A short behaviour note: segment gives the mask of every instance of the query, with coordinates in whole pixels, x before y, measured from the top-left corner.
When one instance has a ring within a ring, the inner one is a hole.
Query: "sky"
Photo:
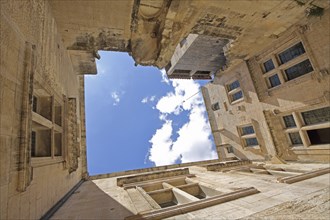
[[[201,93],[200,86],[208,82],[206,81],[180,80],[168,80],[164,70],[160,70],[155,67],[134,66],[134,60],[126,53],[100,51],[101,59],[97,61],[98,75],[85,75],[86,126],[87,134],[87,158],[89,175],[101,174],[127,170],[205,160],[217,158],[213,139]]]

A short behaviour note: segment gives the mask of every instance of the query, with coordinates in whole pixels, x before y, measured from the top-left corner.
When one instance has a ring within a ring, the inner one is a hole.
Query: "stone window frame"
[[[260,143],[257,136],[255,127],[252,122],[248,124],[244,124],[244,125],[237,126],[237,131],[239,135],[241,142],[242,147],[245,149],[260,149]],[[253,128],[254,132],[249,134],[244,134],[243,129],[243,128],[247,127],[251,127],[250,126]],[[256,139],[258,143],[257,145],[248,145],[246,141],[248,139]]]
[[[183,175],[170,178],[162,178],[154,181],[150,180],[145,182],[126,184],[122,186],[127,192],[133,204],[138,203],[136,193],[129,191],[135,189],[136,192],[142,196],[143,200],[147,202],[150,209],[146,210],[125,218],[126,220],[149,219],[149,218],[156,219],[161,219],[174,216],[181,214],[182,211],[189,212],[205,208],[230,201],[239,198],[255,194],[261,192],[253,187],[249,187],[231,191],[230,193],[219,191],[214,185],[190,178],[193,177],[197,177],[193,174],[186,175]],[[166,191],[174,191],[180,196],[183,203],[173,205],[165,207],[161,207],[150,195],[160,193],[165,190]],[[196,197],[189,193],[183,190],[182,189],[186,187],[194,186],[203,187],[204,192],[208,194],[209,196],[201,198]],[[172,182],[179,179],[185,180],[186,184],[181,186],[173,185],[166,182]],[[164,189],[157,189],[152,189],[154,184],[162,184]],[[211,190],[207,192],[206,190]]]
[[[50,119],[44,116],[37,112],[35,112],[31,108],[32,114],[31,120],[33,124],[37,123],[45,129],[50,130],[50,155],[44,156],[33,156],[31,148],[31,166],[36,167],[54,164],[64,162],[66,157],[66,146],[64,130],[65,122],[64,118],[65,110],[65,102],[64,97],[65,96],[61,97],[54,92],[49,88],[47,88],[35,79],[33,92],[33,96],[40,100],[41,97],[48,97],[50,100],[50,108],[51,112],[50,115]],[[56,136],[60,135],[60,155],[56,155]],[[58,119],[55,114],[56,110],[59,106],[61,113],[61,123],[58,123]],[[32,125],[31,131],[38,132],[36,126]],[[35,98],[32,99],[35,100]]]
[[[233,105],[240,102],[244,101],[245,97],[244,93],[241,86],[241,81],[238,79],[236,78],[229,81],[225,84],[225,88],[227,96],[228,99],[230,104]],[[240,92],[242,93],[242,97],[238,99],[234,100],[233,100],[232,96]],[[239,83],[239,87],[233,88],[235,89],[230,89],[229,86],[235,82],[237,81]]]
[[[295,149],[308,148],[312,149],[313,148],[320,148],[324,147],[328,148],[329,144],[320,144],[312,145],[308,136],[307,132],[311,130],[327,128],[330,128],[330,122],[326,122],[309,125],[306,125],[302,114],[304,112],[320,109],[330,106],[316,106],[318,107],[306,108],[280,114],[279,117],[281,117],[281,123],[283,128],[283,132],[286,134],[286,138],[290,148],[294,150]],[[294,121],[296,125],[295,127],[286,127],[283,117],[288,115],[292,115],[294,119]],[[290,138],[290,134],[292,134],[293,133],[299,133],[302,144],[293,144]]]
[[[258,61],[260,68],[261,68],[262,76],[267,87],[269,91],[275,90],[298,80],[303,80],[307,78],[316,71],[316,68],[310,53],[309,48],[307,44],[303,39],[295,37],[279,46],[271,52],[262,56],[264,57]],[[309,72],[290,80],[289,81],[287,77],[285,71],[291,67],[295,66],[295,65],[306,61],[307,59],[310,63],[313,70]],[[286,50],[300,43],[303,45],[305,52],[294,58],[289,61],[282,64],[280,60],[279,55]],[[280,84],[273,87],[269,79],[277,74]],[[264,64],[270,60],[273,62],[274,68],[268,71],[266,71]]]

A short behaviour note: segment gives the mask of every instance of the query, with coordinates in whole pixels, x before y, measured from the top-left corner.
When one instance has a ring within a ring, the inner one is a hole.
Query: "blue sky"
[[[201,93],[197,93],[201,84],[207,83],[188,80],[167,80],[164,72],[154,67],[134,66],[134,60],[127,53],[111,52],[104,52],[100,51],[101,59],[97,61],[98,75],[85,77],[87,140],[87,152],[88,168],[90,175],[134,169],[185,162],[197,161],[217,158]]]

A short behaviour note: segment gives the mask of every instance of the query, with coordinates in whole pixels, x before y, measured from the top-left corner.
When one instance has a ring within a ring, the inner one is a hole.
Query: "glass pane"
[[[270,77],[269,76],[269,80],[271,87],[274,87],[280,85],[281,83],[277,74],[274,75]]]
[[[330,107],[326,107],[324,108],[319,109],[303,112],[301,113],[304,120],[305,125],[310,125],[319,123],[326,122],[330,121]]]
[[[300,55],[305,53],[305,50],[301,42],[288,49],[278,55],[280,60],[281,64],[283,64],[291,60]]]
[[[258,145],[258,142],[256,138],[247,138],[246,140],[245,138],[246,145],[249,146],[253,146]]]
[[[242,127],[241,130],[242,131],[242,135],[252,134],[256,133],[255,132],[253,128],[253,126],[245,126],[247,127]]]
[[[296,127],[296,124],[292,115],[286,115],[288,116],[284,116],[283,118],[285,125],[286,128]]]
[[[289,135],[292,145],[296,145],[303,144],[299,134],[299,132],[294,132],[296,133],[289,133]]]
[[[265,70],[265,72],[269,72],[269,71],[274,69],[275,67],[273,63],[272,59],[269,60],[264,63],[263,63]]]
[[[232,83],[228,85],[228,91],[230,91],[236,88],[239,88],[240,86],[240,84],[238,80],[237,80]]]
[[[285,70],[286,75],[288,80],[291,80],[308,73],[314,70],[309,60],[308,59],[291,67]]]
[[[233,101],[237,100],[243,97],[243,95],[242,91],[238,91],[240,92],[234,93],[232,96],[231,94],[232,100]]]

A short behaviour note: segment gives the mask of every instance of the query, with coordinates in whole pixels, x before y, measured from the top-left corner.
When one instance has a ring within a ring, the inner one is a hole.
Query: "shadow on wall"
[[[82,184],[71,196],[59,210],[53,215],[51,219],[117,219],[123,219],[126,217],[134,214],[129,210],[113,198],[100,189],[95,183],[91,181],[87,181]]]

